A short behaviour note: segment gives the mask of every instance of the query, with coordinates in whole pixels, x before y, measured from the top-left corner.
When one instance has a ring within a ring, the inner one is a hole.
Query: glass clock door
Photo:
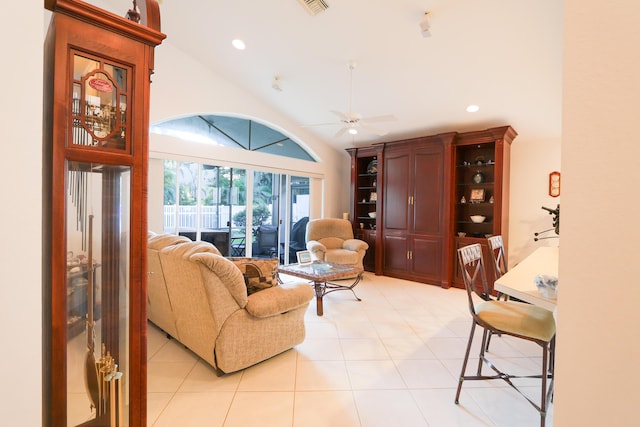
[[[73,65],[73,78],[71,104],[73,134],[70,140],[72,145],[92,146],[108,149],[129,151],[128,134],[129,121],[128,116],[130,108],[128,108],[130,71],[126,66],[112,63],[103,59],[95,58],[86,53],[76,52],[72,55]]]
[[[68,425],[75,426],[93,419],[100,425],[128,426],[129,348],[129,302],[130,276],[129,272],[130,198],[131,176],[130,167],[69,161],[67,176],[66,242],[67,284],[67,403]]]

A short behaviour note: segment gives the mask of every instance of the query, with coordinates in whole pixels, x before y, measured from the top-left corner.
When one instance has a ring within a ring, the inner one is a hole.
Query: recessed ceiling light
[[[245,47],[245,43],[241,40],[239,39],[235,39],[232,41],[232,45],[237,49],[240,50],[244,50],[246,46]]]
[[[466,108],[466,110],[467,112],[474,113],[478,111],[479,111],[479,106],[474,104],[470,105]]]

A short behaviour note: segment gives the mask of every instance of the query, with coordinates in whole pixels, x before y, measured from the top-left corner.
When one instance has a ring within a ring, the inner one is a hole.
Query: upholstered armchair
[[[206,242],[185,242],[163,237],[164,242],[160,242],[160,236],[150,238],[150,251],[157,251],[149,259],[155,267],[153,276],[157,276],[156,287],[160,288],[149,303],[149,307],[159,307],[158,301],[166,302],[163,312],[157,312],[152,321],[163,328],[177,340],[219,371],[225,373],[235,372],[274,356],[301,343],[305,336],[304,316],[313,294],[312,287],[305,283],[289,284],[285,287],[277,285],[249,294],[245,280],[237,264],[222,256],[214,246]]]
[[[159,256],[159,252],[166,247],[192,242],[188,237],[169,234],[156,234],[149,231],[147,248],[148,258],[147,310],[147,316],[150,321],[166,332],[170,336],[177,338],[176,322],[167,291],[162,268]],[[215,247],[211,246],[210,250],[215,251]]]
[[[366,242],[354,238],[353,230],[350,221],[342,219],[326,218],[328,219],[316,219],[308,222],[306,232],[306,245],[311,254],[313,259],[340,264],[363,268],[363,259],[369,246]]]

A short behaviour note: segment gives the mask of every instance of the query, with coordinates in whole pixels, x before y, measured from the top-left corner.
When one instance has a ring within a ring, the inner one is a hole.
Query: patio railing
[[[168,206],[164,205],[164,218],[163,223],[165,231],[182,230],[195,230],[198,225],[198,206],[180,206],[170,205]],[[212,230],[228,228],[228,223],[235,214],[244,210],[244,206],[233,206],[231,216],[229,212],[229,206],[199,206],[200,216],[200,229],[207,229]],[[178,210],[176,214],[176,207]]]

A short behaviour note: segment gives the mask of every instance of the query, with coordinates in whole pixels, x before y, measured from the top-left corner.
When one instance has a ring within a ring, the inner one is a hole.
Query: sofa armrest
[[[308,241],[306,246],[307,248],[316,259],[320,260],[324,260],[326,251],[327,250],[326,246],[319,242],[320,241],[318,241],[312,240]]]
[[[343,248],[346,249],[357,252],[363,250],[367,250],[369,246],[367,242],[357,239],[348,239],[344,241]]]
[[[280,286],[276,286],[262,290],[253,294],[248,297],[248,302],[245,308],[247,312],[253,316],[260,318],[264,318],[279,315],[285,312],[307,305],[314,294],[313,288],[306,284],[290,288],[284,288]]]

